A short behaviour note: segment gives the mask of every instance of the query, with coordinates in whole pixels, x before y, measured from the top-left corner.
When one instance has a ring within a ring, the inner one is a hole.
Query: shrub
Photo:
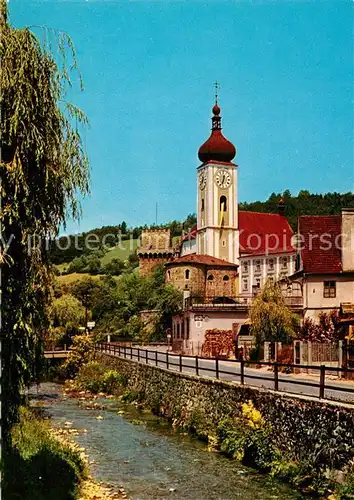
[[[218,426],[218,432],[219,444],[221,451],[234,458],[240,461],[245,465],[253,467],[263,472],[270,470],[273,462],[276,457],[276,450],[272,442],[270,428],[266,426],[259,411],[254,408],[253,404],[250,402],[241,405],[241,416],[233,419],[229,417],[221,421]]]
[[[94,353],[94,347],[93,338],[86,334],[84,335],[78,335],[74,337],[73,341],[73,345],[71,346],[69,355],[67,359],[63,365],[63,369],[66,371],[67,377],[72,378],[76,375],[82,366],[92,360]]]
[[[82,366],[75,380],[76,387],[83,390],[84,389],[94,393],[102,392],[113,393],[121,386],[126,385],[126,378],[115,370],[108,370],[101,364],[95,361],[90,361],[90,362]]]
[[[85,389],[93,393],[103,392],[104,388],[104,380],[105,368],[99,363],[95,361],[92,361],[82,366],[75,380],[76,387],[80,389]]]
[[[104,391],[108,393],[112,393],[120,387],[126,385],[126,377],[120,374],[115,370],[109,370],[104,373],[103,378],[103,383]]]

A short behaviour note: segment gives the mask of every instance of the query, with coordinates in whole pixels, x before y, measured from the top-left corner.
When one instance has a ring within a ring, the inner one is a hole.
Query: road
[[[132,360],[157,366],[174,371],[180,371],[184,373],[196,374],[196,361],[195,357],[181,356],[168,352],[168,365],[167,362],[167,354],[166,350],[150,350],[143,347],[139,348],[126,348],[126,357]],[[295,375],[291,374],[279,373],[279,383],[278,388],[279,392],[290,393],[296,395],[304,395],[319,398],[319,376],[305,374]],[[330,387],[325,389],[324,399],[339,401],[352,404],[354,405],[354,381],[341,381],[337,377],[326,375],[326,386]],[[260,369],[244,367],[244,383],[251,386],[264,388],[274,390],[274,372],[264,368]],[[237,383],[241,383],[240,364],[223,360],[219,360],[219,379],[230,381]],[[207,377],[216,378],[216,359],[205,359],[198,358],[198,375]],[[112,349],[110,352],[107,350],[103,352],[114,355]],[[120,357],[125,357],[122,348]],[[118,353],[114,354],[118,357]]]

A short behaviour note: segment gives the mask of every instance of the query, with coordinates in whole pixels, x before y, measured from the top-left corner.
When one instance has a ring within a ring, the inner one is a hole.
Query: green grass
[[[72,273],[67,275],[57,276],[56,278],[60,284],[70,284],[78,280],[80,280],[86,278],[91,278],[95,280],[98,280],[101,276],[105,276],[103,275],[91,275],[88,273]]]
[[[138,246],[138,239],[133,240],[129,240],[123,241],[118,246],[114,247],[107,252],[101,259],[101,265],[105,265],[110,262],[113,258],[117,258],[124,261],[135,251]]]

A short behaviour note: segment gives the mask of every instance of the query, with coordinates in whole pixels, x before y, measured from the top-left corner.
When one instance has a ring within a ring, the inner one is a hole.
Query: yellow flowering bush
[[[244,403],[241,405],[242,415],[242,419],[247,426],[253,429],[259,429],[264,427],[264,422],[261,414],[254,406],[252,402],[253,401],[248,401],[248,403]]]

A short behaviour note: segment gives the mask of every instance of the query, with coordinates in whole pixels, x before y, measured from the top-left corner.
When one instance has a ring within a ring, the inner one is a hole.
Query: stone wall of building
[[[213,438],[219,424],[223,419],[240,415],[242,403],[251,402],[261,414],[263,419],[270,427],[274,442],[288,461],[311,463],[315,468],[320,456],[322,466],[339,471],[343,470],[354,460],[354,408],[349,405],[320,401],[306,397],[294,397],[259,388],[237,385],[229,382],[199,377],[183,373],[167,371],[161,368],[118,358],[97,352],[98,360],[106,366],[116,369],[126,377],[128,389],[134,392],[156,412],[169,418],[178,426],[194,429],[197,434]]]
[[[206,283],[206,290],[205,292],[206,296],[211,297],[215,296],[220,297],[226,296],[231,297],[238,295],[237,291],[235,287],[235,280],[237,277],[237,271],[233,269],[208,269]]]
[[[171,258],[165,257],[145,257],[139,256],[139,272],[140,276],[148,276],[153,274],[155,268],[160,265],[164,265],[167,262],[171,260]]]
[[[151,229],[147,230],[143,230],[141,235],[140,242],[141,248],[156,250],[167,250],[171,248],[171,234],[170,229]]]
[[[185,290],[189,290],[193,294],[205,295],[205,282],[206,276],[204,267],[193,264],[183,265],[178,264],[174,265],[176,266],[170,265],[166,271],[166,282],[171,284],[181,291]]]

